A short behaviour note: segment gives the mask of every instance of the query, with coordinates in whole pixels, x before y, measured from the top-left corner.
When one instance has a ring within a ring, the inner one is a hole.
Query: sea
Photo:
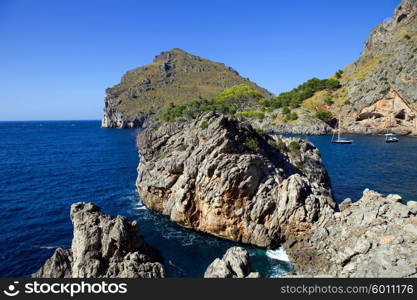
[[[113,215],[122,215],[139,222],[141,235],[162,252],[168,277],[202,277],[207,266],[217,257],[222,257],[226,250],[235,243],[183,228],[171,222],[165,217],[146,208],[142,203],[135,189],[136,169],[140,158],[136,147],[135,138],[138,132],[134,129],[102,129],[99,121],[32,121],[28,122],[0,122],[0,229],[0,277],[28,277],[39,269],[57,247],[70,248],[73,230],[68,211],[71,204],[79,201],[92,202],[100,206],[103,212]],[[385,194],[396,193],[402,195],[404,202],[417,199],[417,137],[400,137],[400,143],[386,144],[383,136],[346,135],[355,141],[350,145],[335,145],[330,143],[331,136],[300,136],[310,140],[320,149],[323,161],[328,170],[332,182],[334,197],[339,203],[349,196],[355,201],[360,198],[364,189],[369,188]],[[283,249],[265,250],[245,245],[250,254],[253,267],[264,277],[281,277],[294,269]]]

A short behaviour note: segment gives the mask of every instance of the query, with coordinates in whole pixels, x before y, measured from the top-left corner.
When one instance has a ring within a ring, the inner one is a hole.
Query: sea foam
[[[284,249],[283,247],[280,247],[274,250],[267,250],[266,253],[267,256],[272,259],[289,262],[290,261],[287,254]]]

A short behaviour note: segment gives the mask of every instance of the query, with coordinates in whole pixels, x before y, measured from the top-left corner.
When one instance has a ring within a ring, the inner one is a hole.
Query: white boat
[[[334,144],[352,144],[353,142],[353,140],[345,138],[341,138],[340,133],[340,118],[339,116],[338,125],[337,139],[334,139],[334,134],[333,132],[332,141],[330,141]]]
[[[386,135],[385,133],[385,142],[388,143],[394,143],[399,141],[399,140],[395,135],[391,133],[387,133]]]
[[[393,116],[394,110],[394,103],[393,101],[392,109],[392,113],[390,118],[389,125],[387,129],[387,133],[385,135],[385,142],[388,143],[394,143],[399,142],[399,140],[394,134],[389,132],[389,128],[391,128],[393,127],[393,123],[394,115]]]

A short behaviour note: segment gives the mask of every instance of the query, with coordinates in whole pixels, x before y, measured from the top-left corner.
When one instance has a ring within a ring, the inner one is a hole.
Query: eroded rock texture
[[[252,267],[250,262],[250,258],[248,252],[244,248],[240,247],[230,247],[222,258],[216,258],[208,267],[204,275],[204,278],[258,278],[260,277],[258,272],[252,272]]]
[[[371,190],[365,190],[361,199],[353,204],[350,199],[346,199],[340,206],[341,212],[336,213],[325,223],[320,226],[315,226],[310,232],[301,238],[287,241],[285,247],[290,258],[295,263],[296,273],[300,276],[321,276],[344,277],[417,277],[417,202],[411,201],[405,205],[401,203],[401,197],[397,195],[384,196]]]
[[[333,213],[335,204],[332,198],[330,185],[327,173],[321,162],[319,151],[309,142],[298,139],[288,139],[259,134],[248,124],[238,122],[230,117],[210,113],[200,117],[192,123],[167,124],[157,129],[146,129],[138,137],[138,145],[140,152],[140,163],[138,169],[137,189],[145,205],[168,216],[173,221],[183,226],[209,233],[222,238],[264,247],[274,247],[290,236],[301,235],[315,223],[323,222]]]
[[[158,251],[145,242],[143,238],[137,234],[138,227],[136,221],[130,222],[124,217],[118,216],[114,218],[101,212],[99,207],[91,203],[80,202],[71,205],[71,219],[74,227],[74,231],[71,249],[66,250],[59,248],[32,277],[39,278],[85,278],[108,277],[137,278],[163,278],[165,273],[161,263],[162,259]]]

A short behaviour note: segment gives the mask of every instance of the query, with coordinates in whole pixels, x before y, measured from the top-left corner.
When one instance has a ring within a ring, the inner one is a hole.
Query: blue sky
[[[104,89],[118,83],[122,75],[128,70],[151,62],[154,56],[165,50],[178,47],[193,54],[224,63],[236,69],[242,76],[247,77],[276,94],[290,89],[312,77],[325,78],[357,59],[372,28],[390,16],[400,0],[351,0],[347,1],[319,0],[222,1],[106,0],[0,0],[0,120],[19,120],[100,119],[102,115]]]

